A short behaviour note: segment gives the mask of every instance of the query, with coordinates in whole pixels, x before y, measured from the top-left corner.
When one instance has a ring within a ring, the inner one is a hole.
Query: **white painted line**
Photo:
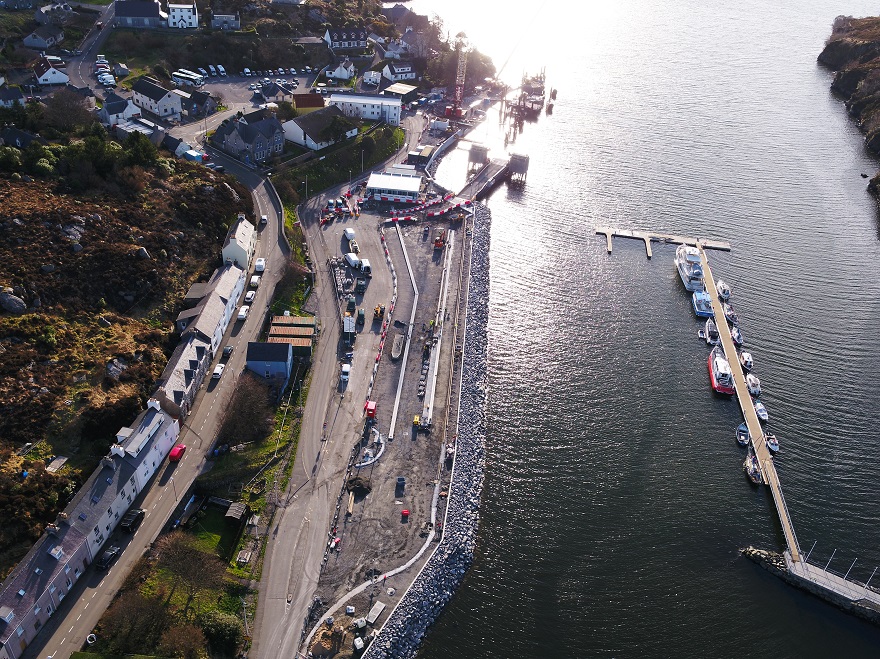
[[[68,633],[72,633],[72,632],[74,628],[73,624],[70,628]]]
[[[88,608],[88,607],[90,603],[91,602],[87,602],[85,605],[84,609]]]
[[[81,614],[77,617],[77,621],[81,619],[80,618],[82,617],[82,614]]]
[[[64,643],[66,641],[66,637],[61,640],[59,645]]]

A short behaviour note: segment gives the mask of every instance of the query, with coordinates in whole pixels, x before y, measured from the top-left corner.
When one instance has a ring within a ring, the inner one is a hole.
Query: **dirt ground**
[[[388,606],[377,624],[389,613],[430,553],[430,547],[408,571],[385,579],[385,573],[409,561],[425,543],[431,529],[431,507],[435,483],[441,481],[437,521],[443,522],[445,495],[452,462],[446,459],[446,444],[454,444],[457,408],[459,359],[456,352],[463,330],[455,321],[458,308],[464,309],[469,243],[463,222],[430,218],[399,226],[419,294],[407,362],[390,358],[396,334],[406,335],[415,298],[397,228],[389,222],[385,227],[385,242],[398,276],[398,299],[392,323],[388,328],[381,362],[371,398],[377,402],[376,428],[383,438],[388,437],[399,379],[403,371],[404,381],[393,435],[379,461],[351,473],[370,483],[370,494],[355,497],[351,515],[343,514],[332,538],[340,538],[322,572],[317,595],[325,605],[316,610],[316,617],[351,589],[373,578],[376,584],[347,602],[357,607],[355,616],[364,616],[375,601],[382,601]],[[429,396],[420,395],[420,377],[434,350],[432,321],[437,317],[446,252],[451,249],[449,288],[447,292],[431,428],[427,431],[414,428],[413,416],[423,415]],[[454,229],[453,239],[442,249],[435,249],[433,241],[436,229]],[[361,223],[386,223],[388,215],[377,209],[361,213]],[[375,435],[365,427],[363,448],[376,452]],[[342,513],[346,512],[349,497],[342,495]],[[405,488],[397,487],[397,477],[406,478]]]

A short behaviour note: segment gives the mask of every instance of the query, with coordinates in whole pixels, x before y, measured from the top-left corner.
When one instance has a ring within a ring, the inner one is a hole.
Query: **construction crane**
[[[469,45],[467,37],[464,32],[460,32],[456,37],[457,68],[454,92],[452,105],[446,106],[446,110],[445,114],[447,117],[458,118],[463,116],[462,106],[463,102],[465,79],[469,49]]]

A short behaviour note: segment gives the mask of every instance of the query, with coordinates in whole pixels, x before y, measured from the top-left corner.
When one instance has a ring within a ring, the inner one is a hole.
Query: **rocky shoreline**
[[[875,153],[880,154],[880,17],[856,18],[840,15],[834,21],[831,34],[818,58],[818,62],[836,72],[830,88],[843,97],[848,112],[856,121],[865,136],[866,146]],[[880,172],[870,180],[869,190],[876,195],[880,192]]]
[[[489,254],[491,214],[483,204],[476,204],[474,213],[465,345],[463,357],[460,409],[456,456],[449,493],[443,536],[436,550],[393,611],[364,656],[373,659],[402,659],[414,656],[429,627],[441,613],[473,561],[485,462],[485,416],[487,337],[489,282]]]

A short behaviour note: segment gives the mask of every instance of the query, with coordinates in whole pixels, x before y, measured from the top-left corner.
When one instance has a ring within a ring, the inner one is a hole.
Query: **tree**
[[[235,444],[259,441],[265,438],[271,427],[272,409],[269,399],[268,387],[252,373],[246,372],[239,380],[232,397],[223,414],[223,418],[218,435],[218,443]]]
[[[193,625],[178,625],[170,627],[163,632],[158,648],[159,652],[170,657],[178,657],[184,659],[199,659],[207,644],[206,636],[200,628]]]
[[[184,610],[184,616],[199,592],[216,588],[223,583],[225,567],[218,557],[205,554],[194,547],[188,534],[181,531],[175,531],[163,537],[159,542],[160,564],[176,577],[172,591],[168,596],[169,601],[179,582],[186,589],[187,599]]]
[[[297,110],[291,102],[282,100],[278,104],[278,108],[276,112],[276,116],[279,121],[284,122],[299,116]]]
[[[22,162],[20,152],[17,148],[9,146],[0,146],[0,169],[10,172],[17,172],[21,170]]]
[[[150,167],[156,163],[158,156],[156,146],[152,144],[147,136],[139,132],[133,132],[126,140],[124,144],[125,157],[124,158],[124,165],[139,165],[143,167]]]
[[[151,654],[156,646],[156,641],[168,624],[169,615],[163,603],[157,599],[144,597],[138,590],[131,590],[123,593],[112,605],[103,619],[100,637],[102,641],[106,639],[109,649],[118,653],[126,653]]]
[[[212,650],[216,653],[224,653],[232,656],[244,638],[244,632],[241,620],[236,616],[216,610],[211,610],[198,615],[196,621],[204,633]]]
[[[79,126],[87,126],[94,122],[94,115],[88,108],[84,97],[72,89],[64,88],[52,95],[46,102],[45,118],[47,123],[60,131],[69,132]]]

